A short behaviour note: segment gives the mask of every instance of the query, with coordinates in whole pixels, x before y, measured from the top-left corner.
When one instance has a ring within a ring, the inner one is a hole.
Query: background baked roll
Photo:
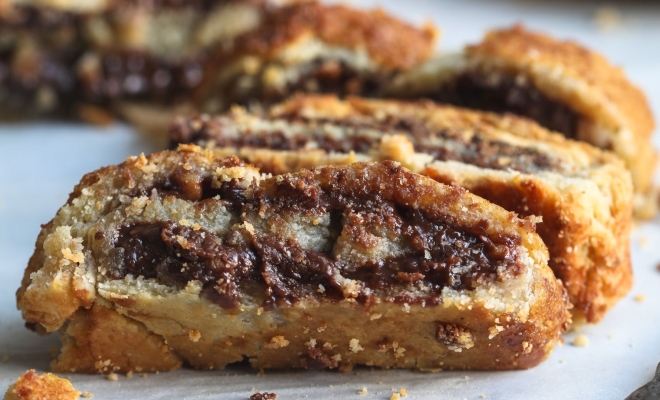
[[[550,251],[550,266],[567,288],[575,313],[591,322],[597,322],[631,287],[630,239],[632,196],[631,176],[618,158],[584,143],[569,140],[523,118],[470,111],[450,106],[439,106],[427,101],[410,103],[352,98],[342,101],[330,96],[298,96],[271,109],[269,115],[264,116],[237,108],[224,115],[179,121],[172,128],[174,143],[192,142],[208,146],[219,156],[235,154],[270,173],[283,173],[324,164],[344,164],[367,160],[395,160],[414,171],[428,175],[443,183],[459,185],[509,210],[525,216],[535,215],[543,218],[537,229]]]
[[[443,185],[391,162],[329,166],[270,178],[235,158],[218,159],[194,146],[183,146],[179,151],[129,158],[125,163],[98,170],[83,177],[54,219],[43,227],[17,296],[20,311],[38,331],[61,331],[64,346],[53,366],[56,371],[138,371],[175,369],[185,362],[197,368],[218,368],[247,358],[255,368],[351,368],[354,364],[424,369],[464,368],[479,369],[515,369],[532,367],[547,357],[567,325],[569,303],[561,285],[547,265],[547,252],[530,219],[523,219],[460,188]]]
[[[67,116],[68,111],[64,105],[75,97],[77,86],[73,70],[76,61],[85,49],[80,36],[76,19],[72,13],[56,7],[40,6],[33,1],[16,1],[9,0],[0,2],[0,81],[0,119],[11,120],[49,115]]]
[[[393,82],[387,93],[395,97],[415,98],[426,97],[438,101],[489,111],[515,113],[535,120],[545,127],[563,134],[569,138],[584,141],[613,152],[623,160],[632,173],[635,190],[635,212],[638,217],[648,218],[654,215],[657,201],[653,187],[653,177],[658,157],[650,140],[654,129],[654,120],[646,98],[642,91],[629,80],[621,68],[615,67],[601,55],[571,41],[560,41],[549,36],[529,31],[520,26],[489,32],[480,43],[466,47],[462,53],[442,55]]]
[[[0,103],[2,110],[0,117],[9,119],[43,117],[79,117],[98,123],[110,122],[115,112],[146,130],[152,125],[166,126],[177,113],[191,108],[190,93],[200,84],[209,53],[214,49],[224,46],[240,34],[256,27],[264,14],[282,4],[292,2],[285,0],[208,0],[174,1],[91,0],[87,1],[61,0],[7,0],[0,3]]]
[[[137,2],[121,0],[103,14],[86,19],[83,28],[83,36],[88,40],[87,51],[77,62],[75,72],[80,84],[80,95],[88,105],[112,110],[142,130],[152,132],[170,123],[174,116],[192,111],[191,94],[201,83],[210,54],[227,45],[237,36],[257,27],[265,14],[287,0],[203,0],[164,2]]]
[[[435,49],[436,30],[431,25],[418,28],[407,24],[380,10],[363,11],[342,5],[327,5],[316,3],[302,3],[279,8],[266,16],[258,28],[239,36],[229,48],[218,51],[209,65],[205,80],[196,95],[201,111],[216,112],[227,110],[232,104],[267,104],[278,101],[295,92],[371,95],[379,94],[394,76],[421,64],[430,58]]]

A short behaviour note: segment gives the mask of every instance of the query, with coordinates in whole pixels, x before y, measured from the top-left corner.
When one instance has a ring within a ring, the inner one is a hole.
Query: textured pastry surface
[[[497,112],[511,112],[533,118],[546,127],[613,152],[623,159],[632,174],[636,192],[636,213],[641,217],[653,215],[655,198],[652,183],[657,157],[650,140],[655,124],[646,98],[641,90],[632,83],[621,69],[612,65],[601,55],[571,41],[563,41],[516,26],[512,28],[492,31],[480,43],[467,47],[461,55],[444,55],[394,82],[390,95],[409,97],[427,97],[445,102]]]
[[[78,400],[81,393],[75,389],[67,379],[62,378],[50,373],[45,373],[40,376],[33,368],[20,376],[14,384],[10,385],[4,396],[4,400]]]
[[[365,11],[353,9],[342,5],[325,5],[317,3],[302,3],[280,8],[268,14],[258,28],[239,36],[230,48],[219,51],[209,65],[209,71],[197,95],[203,110],[209,112],[223,111],[233,103],[246,104],[253,102],[271,103],[297,91],[344,94],[378,95],[395,74],[413,68],[428,60],[434,51],[437,33],[431,25],[419,28],[406,24],[381,10]]]
[[[60,371],[131,371],[176,369],[184,362],[198,368],[218,368],[247,358],[255,368],[350,368],[356,364],[424,369],[464,368],[483,369],[530,368],[546,358],[568,324],[568,304],[564,290],[547,265],[547,252],[532,223],[457,187],[443,185],[391,162],[332,166],[272,177],[262,176],[257,169],[232,158],[219,159],[195,146],[184,146],[178,151],[131,158],[121,165],[108,167],[86,175],[53,220],[43,228],[17,296],[22,315],[41,330],[62,332],[64,347],[53,368]]]
[[[270,173],[283,173],[325,164],[343,164],[367,160],[395,160],[414,171],[426,174],[441,182],[463,186],[472,192],[521,215],[536,215],[543,218],[537,229],[550,251],[550,266],[566,286],[576,312],[595,323],[629,290],[632,283],[629,246],[631,224],[632,190],[630,175],[617,157],[586,144],[569,140],[548,131],[531,121],[514,116],[475,112],[449,106],[437,106],[428,101],[412,103],[351,98],[342,101],[330,96],[298,96],[271,109],[268,116],[248,113],[238,108],[223,116],[182,120],[173,126],[172,135],[175,142],[193,142],[211,147],[217,155],[236,154]]]

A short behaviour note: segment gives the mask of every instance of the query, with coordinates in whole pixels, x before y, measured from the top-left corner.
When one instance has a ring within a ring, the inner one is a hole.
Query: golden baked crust
[[[377,95],[396,74],[421,64],[430,58],[435,48],[436,30],[430,25],[420,28],[409,25],[380,10],[365,11],[353,9],[342,5],[326,5],[318,3],[305,3],[283,7],[267,15],[259,27],[236,38],[233,45],[219,50],[208,65],[204,81],[195,95],[199,108],[207,112],[224,111],[233,104],[271,103],[298,91],[343,94]]]
[[[655,192],[652,187],[657,155],[650,141],[654,126],[654,120],[646,98],[642,91],[629,80],[621,68],[615,67],[601,55],[571,41],[561,41],[543,34],[529,31],[520,26],[489,32],[480,43],[467,47],[461,56],[447,55],[445,60],[434,60],[435,65],[425,66],[394,84],[390,94],[400,93],[405,96],[434,96],[434,92],[462,74],[471,73],[478,75],[485,81],[495,82],[510,79],[513,85],[523,88],[530,84],[533,90],[577,115],[578,120],[573,132],[560,132],[613,152],[621,157],[631,171],[637,196],[635,210],[638,217],[649,217],[654,214],[655,202]],[[500,111],[501,106],[506,108],[506,100],[491,106],[480,103],[476,107]],[[470,106],[470,100],[461,99],[458,104]],[[453,99],[440,96],[440,100],[453,102]],[[521,111],[514,108],[513,112]]]
[[[15,383],[10,385],[4,396],[4,400],[78,400],[81,393],[73,388],[72,384],[66,379],[62,378],[50,373],[44,373],[40,377],[33,368],[21,375]]]
[[[467,55],[489,57],[504,60],[531,74],[537,75],[537,85],[544,91],[560,96],[569,104],[592,120],[602,122],[612,129],[617,130],[625,127],[633,131],[639,138],[647,138],[651,136],[655,125],[647,100],[642,91],[627,78],[622,69],[614,66],[600,54],[572,41],[560,41],[547,35],[529,31],[518,25],[508,29],[494,30],[488,33],[481,43],[466,47]],[[564,78],[569,78],[587,86],[583,94],[580,90],[568,91],[564,88],[559,87],[552,89],[558,83],[547,74],[540,74],[541,65],[551,71],[560,71]]]
[[[332,96],[298,96],[271,108],[268,118],[237,108],[225,116],[178,121],[172,132],[175,141],[205,143],[218,155],[236,154],[267,172],[278,174],[325,164],[344,164],[362,160],[395,160],[414,171],[428,175],[441,182],[463,186],[472,192],[521,215],[536,215],[543,218],[537,229],[550,251],[550,266],[566,287],[577,314],[584,315],[589,322],[596,322],[630,289],[632,282],[629,243],[631,224],[632,191],[630,176],[618,158],[584,143],[571,141],[528,120],[510,115],[475,112],[449,106],[439,106],[427,101],[411,103],[350,98],[343,102]]]
[[[307,3],[284,7],[268,16],[258,28],[238,38],[235,44],[239,51],[265,57],[272,57],[289,45],[311,35],[328,44],[353,49],[364,48],[372,59],[386,67],[399,70],[406,70],[412,68],[429,59],[434,51],[437,32],[432,26],[428,25],[420,29],[407,24],[397,19],[380,9],[365,11],[359,10],[342,5],[324,5],[320,3]]]
[[[22,315],[51,332],[60,329],[65,347],[53,366],[56,370],[100,372],[175,369],[185,362],[197,368],[219,368],[247,357],[255,368],[350,368],[355,364],[422,369],[515,369],[532,367],[547,357],[568,323],[568,304],[564,290],[547,266],[547,253],[530,220],[524,220],[457,187],[446,186],[406,170],[396,163],[358,163],[267,178],[235,158],[218,159],[194,146],[184,146],[178,151],[130,158],[124,163],[86,175],[50,224],[44,226],[17,298]],[[361,268],[376,268],[363,276]],[[472,256],[477,251],[486,262]]]

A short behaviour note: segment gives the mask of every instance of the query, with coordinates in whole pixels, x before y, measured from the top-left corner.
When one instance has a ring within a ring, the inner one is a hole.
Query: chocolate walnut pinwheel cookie
[[[298,96],[271,109],[267,116],[237,108],[224,115],[179,120],[171,131],[174,143],[196,143],[212,149],[217,156],[236,155],[271,173],[286,173],[325,164],[344,164],[368,160],[396,160],[406,167],[444,183],[458,185],[509,210],[525,216],[540,216],[543,220],[536,228],[550,251],[550,266],[566,287],[576,315],[595,323],[630,289],[632,282],[629,241],[631,225],[632,187],[629,173],[617,157],[585,144],[568,140],[523,118],[470,111],[450,106],[439,106],[427,101],[412,103],[351,98],[343,101],[331,96]]]
[[[86,174],[52,221],[44,225],[17,296],[19,309],[37,331],[60,331],[64,346],[53,367],[58,371],[131,371],[176,369],[184,362],[197,368],[220,368],[247,358],[254,368],[350,368],[355,364],[420,369],[515,369],[532,367],[546,358],[568,325],[568,305],[564,290],[547,265],[547,252],[530,219],[523,219],[458,187],[447,186],[411,172],[394,162],[330,166],[270,177],[234,158],[219,159],[195,146],[182,146],[179,151],[129,158],[125,163]]]

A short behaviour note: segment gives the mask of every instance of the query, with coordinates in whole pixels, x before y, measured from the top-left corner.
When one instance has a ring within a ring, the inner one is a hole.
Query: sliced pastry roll
[[[394,97],[415,98],[426,97],[437,101],[494,112],[509,112],[533,119],[545,127],[561,133],[570,138],[580,140],[613,152],[622,159],[631,171],[636,194],[635,211],[638,217],[650,217],[655,213],[656,201],[653,179],[657,156],[650,139],[654,129],[654,121],[646,98],[642,91],[629,80],[622,69],[614,66],[601,55],[571,41],[562,41],[517,27],[492,31],[478,44],[466,47],[461,54],[444,54],[394,81],[386,93]]]
[[[181,120],[172,127],[174,143],[196,143],[208,146],[219,156],[235,154],[270,173],[283,173],[324,164],[343,164],[367,160],[395,160],[414,171],[428,175],[441,182],[465,187],[472,192],[521,215],[542,217],[537,229],[549,249],[551,267],[567,288],[576,313],[595,323],[630,289],[632,281],[629,248],[629,234],[631,226],[632,188],[630,175],[618,158],[584,143],[572,141],[544,129],[531,121],[518,117],[476,112],[424,102],[409,103],[352,98],[342,101],[330,96],[300,96],[272,108],[269,115],[251,114],[238,107],[224,115]]]
[[[564,290],[547,265],[547,252],[530,219],[523,219],[458,187],[447,186],[390,162],[331,166],[270,177],[234,158],[218,159],[194,146],[182,146],[180,150],[129,158],[125,163],[86,174],[52,221],[44,225],[17,296],[19,308],[30,324],[40,331],[60,331],[64,346],[53,367],[58,371],[140,371],[176,369],[184,362],[197,368],[218,368],[246,359],[256,368],[350,368],[355,364],[422,369],[515,369],[532,367],[547,357],[567,325],[569,305]]]
[[[224,111],[233,104],[269,104],[297,91],[329,93],[340,95],[354,94],[365,95],[378,95],[394,76],[422,64],[430,58],[435,49],[436,30],[429,26],[418,28],[407,24],[380,10],[364,11],[341,5],[325,5],[317,3],[304,3],[282,7],[267,15],[259,27],[240,36],[228,47],[217,52],[208,67],[208,72],[196,96],[202,110],[206,112]]]

